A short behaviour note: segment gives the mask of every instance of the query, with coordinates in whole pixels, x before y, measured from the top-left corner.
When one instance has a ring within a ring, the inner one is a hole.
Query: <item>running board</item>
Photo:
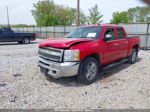
[[[101,68],[103,69],[101,70],[106,70],[113,67],[124,63],[128,61],[128,59],[123,59],[123,60],[116,62],[113,63],[105,66]]]

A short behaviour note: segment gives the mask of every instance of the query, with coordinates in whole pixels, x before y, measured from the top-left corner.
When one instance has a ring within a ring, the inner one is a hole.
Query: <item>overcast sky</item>
[[[6,7],[7,5],[9,8],[10,20],[10,24],[35,24],[34,18],[33,17],[31,13],[31,11],[33,8],[33,3],[36,3],[40,0],[0,0],[0,24],[7,24],[7,20]],[[116,11],[125,11],[130,8],[138,6],[145,6],[145,4],[139,0],[80,0],[81,2],[81,6],[80,6],[83,11],[84,11],[87,16],[89,12],[88,9],[90,8],[96,4],[99,6],[99,9],[104,16],[103,19],[104,23],[110,22],[109,21],[112,17],[112,13]],[[76,1],[78,0],[54,0],[55,3],[67,6],[76,8]]]

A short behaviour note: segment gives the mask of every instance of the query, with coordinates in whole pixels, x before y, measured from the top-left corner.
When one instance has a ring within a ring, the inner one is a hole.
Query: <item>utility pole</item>
[[[9,15],[8,6],[6,7],[7,9],[7,17],[8,27],[10,27],[9,19]]]
[[[80,24],[80,0],[77,0],[77,26],[81,25]]]

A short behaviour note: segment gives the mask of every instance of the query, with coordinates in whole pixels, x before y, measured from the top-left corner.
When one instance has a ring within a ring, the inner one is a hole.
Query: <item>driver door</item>
[[[2,31],[2,36],[4,41],[12,41],[12,32],[10,28],[4,28]]]
[[[2,30],[0,28],[0,40],[1,42],[4,41],[4,37],[2,35]]]
[[[116,37],[116,32],[114,28],[112,27],[108,27],[110,28],[107,28],[104,35],[103,40],[104,41],[102,46],[103,50],[103,55],[104,63],[106,64],[114,61],[118,59],[119,45],[117,42]],[[109,38],[106,37],[109,36]]]

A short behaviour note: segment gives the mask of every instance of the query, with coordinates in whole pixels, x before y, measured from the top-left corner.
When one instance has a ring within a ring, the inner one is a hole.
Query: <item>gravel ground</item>
[[[125,108],[132,109],[150,109],[150,51],[140,51],[137,63],[132,65],[127,64],[123,64],[112,68],[106,71],[101,73],[102,77],[99,77],[96,82],[90,85],[86,86],[81,84],[76,81],[75,77],[63,78],[56,80],[42,74],[37,66],[36,59],[37,50],[38,46],[38,42],[34,42],[29,45],[21,45],[14,43],[0,43],[0,108],[11,109],[47,109],[51,108],[56,109],[127,109]]]

